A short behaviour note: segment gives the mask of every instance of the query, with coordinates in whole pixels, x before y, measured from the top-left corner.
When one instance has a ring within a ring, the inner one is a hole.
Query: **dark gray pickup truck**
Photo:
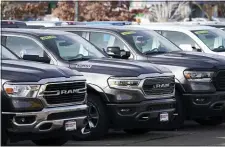
[[[62,145],[68,141],[73,133],[84,127],[87,119],[86,90],[86,81],[83,75],[78,72],[73,71],[65,67],[60,67],[29,61],[19,60],[18,57],[1,45],[1,121],[1,141],[2,145],[6,145],[8,141],[14,142],[26,140],[32,140],[37,145]]]

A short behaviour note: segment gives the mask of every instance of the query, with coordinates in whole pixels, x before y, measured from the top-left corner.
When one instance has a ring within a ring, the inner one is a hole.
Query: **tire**
[[[208,118],[196,119],[194,120],[201,125],[206,126],[216,126],[221,124],[225,122],[224,121],[223,117],[212,117]]]
[[[87,103],[88,107],[89,105],[87,126],[81,129],[81,131],[74,133],[73,138],[76,140],[96,140],[100,139],[108,132],[109,126],[109,120],[107,114],[106,108],[104,104],[101,100],[100,96],[94,93],[88,93]],[[96,112],[96,114],[93,113]]]
[[[1,142],[1,146],[6,146],[8,141],[7,133],[3,130],[5,129],[3,129],[1,139],[2,137]]]
[[[61,146],[65,144],[68,140],[69,139],[64,138],[66,139],[62,138],[64,139],[60,138],[46,138],[48,139],[33,140],[32,141],[33,143],[39,146]]]
[[[171,121],[166,124],[160,125],[159,129],[162,130],[166,130],[170,131],[174,130],[179,129],[183,126],[185,119],[185,112],[182,100],[181,101],[182,96],[178,90],[176,90],[175,94],[176,104],[176,108],[175,113],[179,114]]]
[[[1,135],[1,146],[6,146],[8,141],[8,135],[7,135],[6,127],[7,128],[5,124],[5,121],[2,121],[1,128],[2,130],[1,130],[1,133],[2,135]],[[1,119],[4,120],[4,119]],[[2,117],[3,118],[3,117]]]
[[[137,128],[135,129],[124,129],[124,132],[128,133],[126,134],[138,135],[145,134],[149,132],[151,130],[149,129],[145,128],[147,129],[141,128]]]

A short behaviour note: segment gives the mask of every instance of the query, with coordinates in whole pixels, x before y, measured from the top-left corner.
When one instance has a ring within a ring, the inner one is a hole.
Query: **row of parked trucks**
[[[2,143],[5,144],[9,141],[31,140],[38,145],[62,145],[70,139],[81,140],[96,140],[102,138],[109,129],[121,129],[128,133],[135,134],[143,134],[155,129],[165,129],[173,130],[182,127],[185,120],[194,120],[202,125],[218,125],[224,123],[225,107],[225,61],[224,56],[197,52],[186,52],[160,34],[145,28],[130,26],[74,26],[51,27],[39,29],[19,28],[3,28],[1,36],[1,62],[2,67],[1,71],[2,119]]]

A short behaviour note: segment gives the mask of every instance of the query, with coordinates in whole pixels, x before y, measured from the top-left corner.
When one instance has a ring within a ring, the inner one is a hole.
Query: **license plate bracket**
[[[164,113],[160,113],[160,122],[165,122],[169,121],[169,114],[166,112],[162,112]]]
[[[73,131],[77,129],[77,126],[76,121],[72,120],[68,121],[66,121],[65,124],[65,131]]]

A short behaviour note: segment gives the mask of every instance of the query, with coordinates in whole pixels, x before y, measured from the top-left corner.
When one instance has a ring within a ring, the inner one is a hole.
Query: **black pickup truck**
[[[71,32],[80,35],[101,49],[106,51],[110,50],[109,54],[119,59],[121,53],[127,56],[123,56],[124,59],[143,61],[156,64],[161,65],[171,70],[175,74],[176,80],[176,89],[177,111],[178,115],[174,121],[168,126],[164,125],[164,128],[179,128],[183,123],[185,119],[192,119],[202,125],[218,125],[224,122],[225,110],[225,58],[222,56],[213,55],[195,52],[185,52],[183,51],[165,38],[155,32],[140,28],[125,26],[106,26],[70,26],[45,28],[48,29],[61,30]]]
[[[155,128],[159,124],[166,124],[173,120],[175,111],[174,86],[175,81],[174,76],[168,69],[148,63],[144,63],[136,61],[131,61],[111,59],[103,52],[81,37],[72,33],[64,32],[62,31],[34,29],[2,29],[2,43],[6,45],[9,49],[25,60],[30,60],[48,63],[71,68],[77,70],[83,74],[87,80],[88,104],[89,108],[88,123],[79,133],[74,134],[75,139],[84,140],[91,140],[103,137],[109,128],[118,129],[122,129],[128,133],[147,133],[151,129]]]
[[[71,139],[73,133],[82,129],[87,121],[87,104],[86,95],[87,97],[86,82],[84,76],[77,72],[65,67],[60,67],[29,61],[19,60],[19,58],[3,46],[1,46],[1,121],[1,145],[6,145],[8,141],[14,142],[26,140],[32,140],[37,145],[62,145]]]

